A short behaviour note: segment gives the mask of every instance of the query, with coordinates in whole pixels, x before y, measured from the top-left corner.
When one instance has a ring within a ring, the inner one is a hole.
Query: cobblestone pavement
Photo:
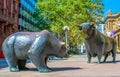
[[[109,57],[108,58],[107,63],[103,63],[99,64],[96,63],[97,59],[98,58],[93,58],[91,64],[87,64],[87,56],[85,55],[72,55],[70,58],[61,60],[61,59],[50,60],[48,63],[48,66],[54,71],[46,73],[42,73],[38,72],[35,66],[30,62],[28,62],[26,66],[29,68],[30,68],[30,70],[17,72],[9,72],[7,65],[5,61],[6,60],[0,59],[0,77],[120,77],[120,54],[117,54],[117,61],[116,63],[112,63],[111,60],[112,60],[111,56]]]

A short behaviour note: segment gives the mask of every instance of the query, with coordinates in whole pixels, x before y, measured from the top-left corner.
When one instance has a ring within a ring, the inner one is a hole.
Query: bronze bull
[[[116,41],[111,37],[109,37],[101,33],[95,28],[94,24],[84,23],[82,24],[81,24],[77,27],[79,27],[79,30],[83,30],[84,35],[85,39],[85,44],[87,52],[88,59],[88,63],[92,62],[91,61],[91,57],[93,57],[97,56],[98,58],[98,63],[97,61],[98,65],[101,61],[102,54],[103,56],[104,54],[104,58],[103,62],[106,62],[107,56],[108,58],[109,53],[112,53],[113,61],[114,62],[115,62],[116,52]]]

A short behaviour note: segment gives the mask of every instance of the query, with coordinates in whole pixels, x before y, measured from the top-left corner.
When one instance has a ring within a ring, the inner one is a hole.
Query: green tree
[[[75,47],[76,49],[77,44],[79,44],[83,42],[84,41],[82,32],[78,30],[77,25],[82,23],[84,22],[91,21],[95,21],[99,22],[102,16],[102,11],[103,5],[101,0],[39,0],[37,3],[38,6],[36,7],[38,12],[38,14],[41,18],[46,19],[47,19],[47,22],[46,22],[49,26],[51,32],[56,33],[58,33],[60,35],[64,34],[63,27],[67,25],[68,26],[70,27],[70,30],[68,35],[69,39],[69,43],[71,47]]]
[[[41,31],[42,30],[45,29],[50,30],[50,27],[48,23],[48,19],[44,18],[43,17],[39,15],[39,10],[36,9],[36,12],[32,13],[34,14],[30,14],[34,17],[34,26],[38,27]]]

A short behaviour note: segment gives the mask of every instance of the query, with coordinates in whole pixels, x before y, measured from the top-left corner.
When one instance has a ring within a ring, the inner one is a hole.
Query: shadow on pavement
[[[110,61],[102,62],[103,64],[108,63],[116,63],[120,62],[120,60],[118,60],[115,62]]]
[[[72,70],[76,70],[83,69],[81,68],[77,67],[79,68],[75,67],[60,67],[58,68],[51,68],[54,72],[57,71],[65,71]]]
[[[75,67],[62,67],[56,68],[58,67],[54,68],[50,68],[53,72],[60,71],[65,71],[72,70],[76,70],[83,69],[81,68],[77,67],[79,68]],[[37,68],[30,68],[29,72],[30,71],[38,71]]]
[[[120,62],[120,60],[115,61],[117,62],[108,61],[104,62],[101,62],[101,64],[105,64],[116,63]],[[97,62],[92,62],[95,63],[97,64]]]

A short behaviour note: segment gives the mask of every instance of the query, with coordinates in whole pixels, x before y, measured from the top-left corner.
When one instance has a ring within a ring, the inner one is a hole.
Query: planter
[[[3,52],[0,51],[0,58],[4,58],[4,56]]]

